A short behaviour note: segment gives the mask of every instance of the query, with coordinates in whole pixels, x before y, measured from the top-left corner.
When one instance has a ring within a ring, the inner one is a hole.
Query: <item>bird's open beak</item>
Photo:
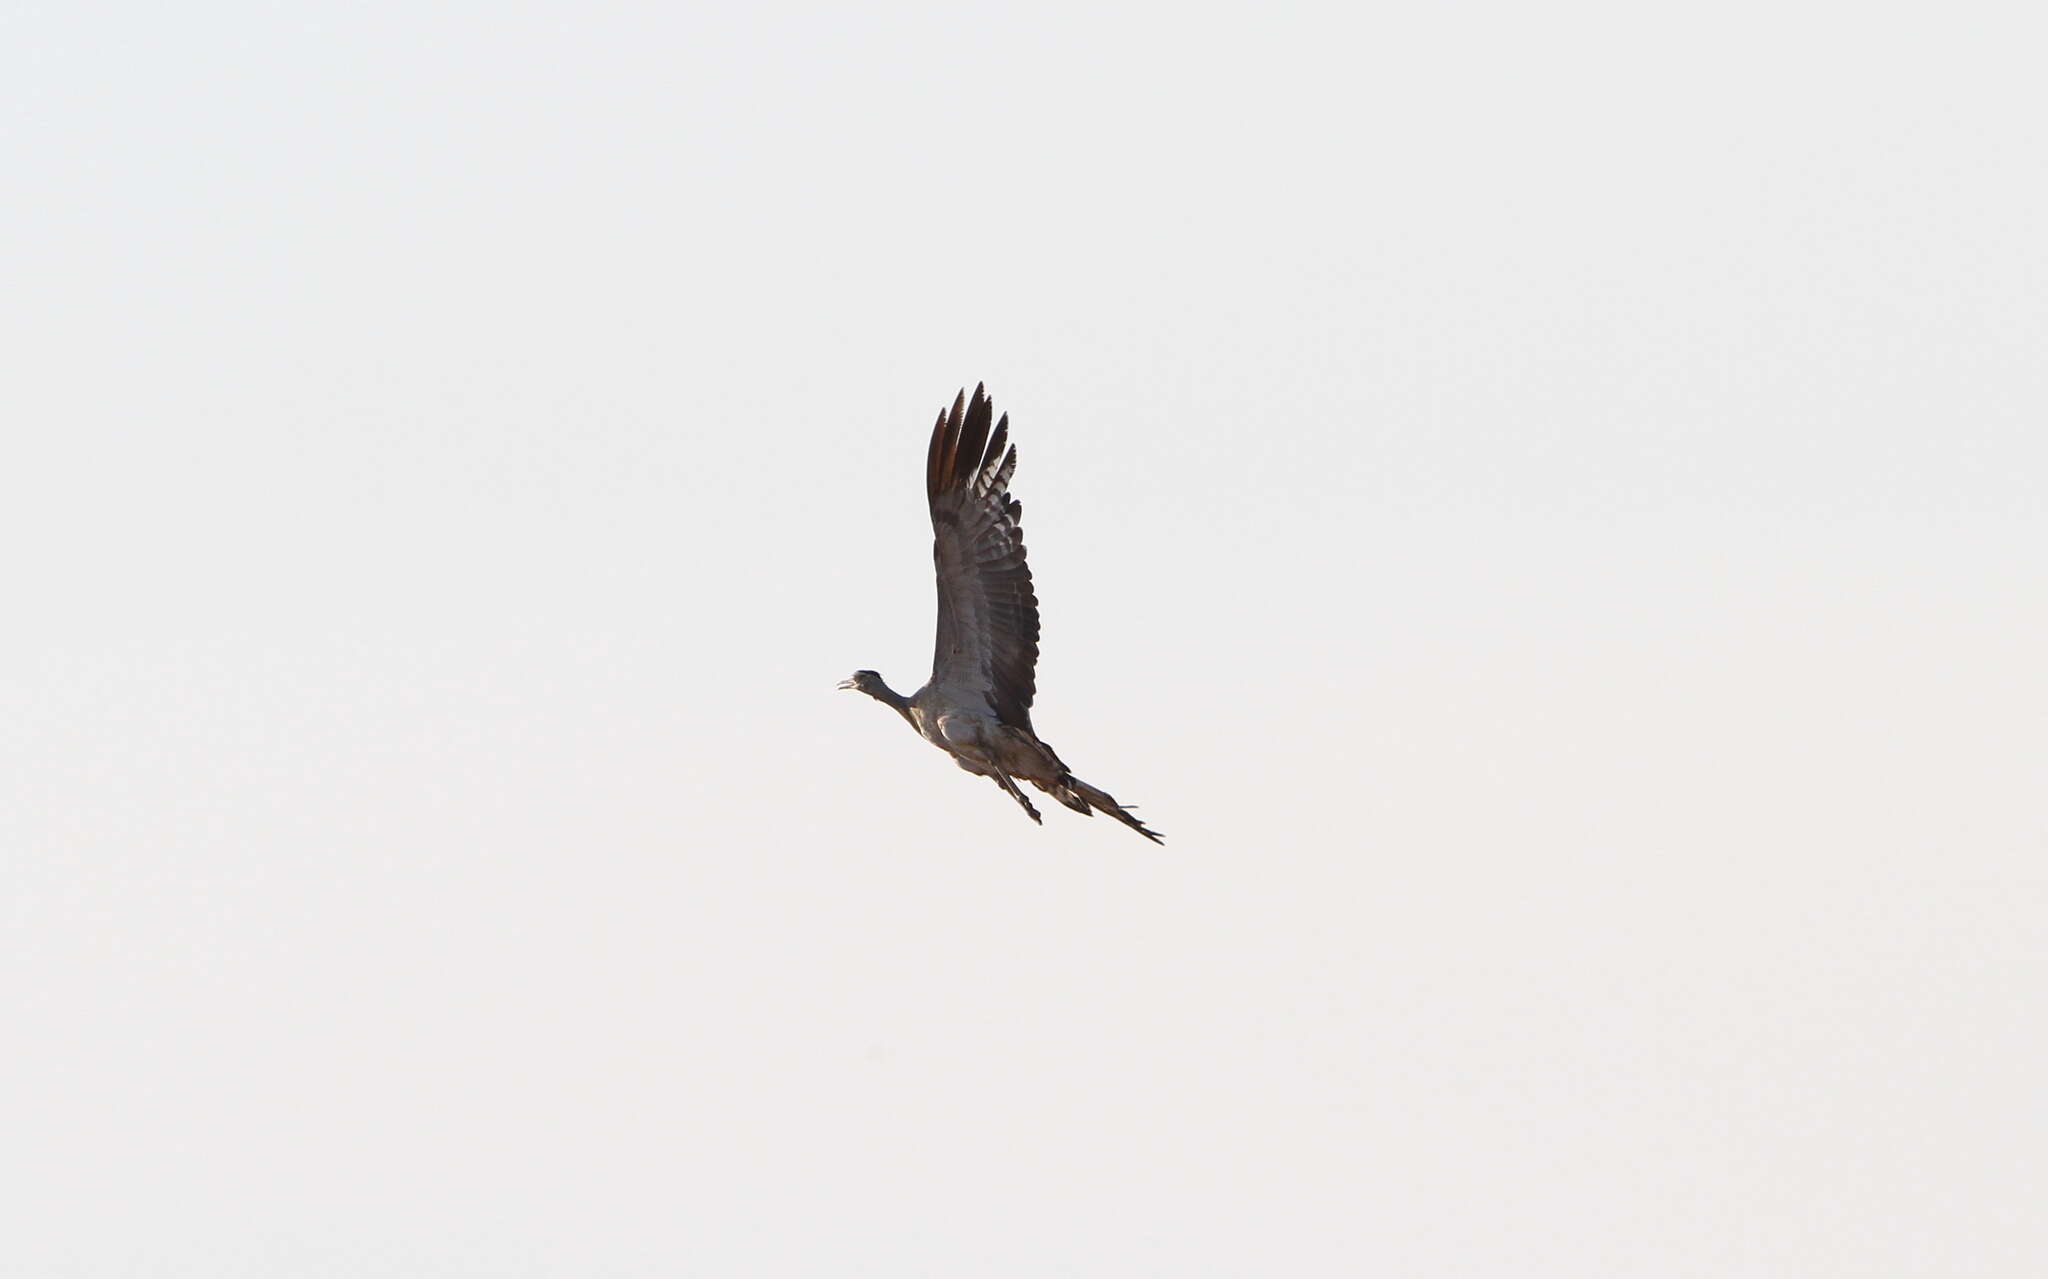
[[[852,678],[841,680],[837,685],[838,689],[843,690],[856,689],[857,685]]]

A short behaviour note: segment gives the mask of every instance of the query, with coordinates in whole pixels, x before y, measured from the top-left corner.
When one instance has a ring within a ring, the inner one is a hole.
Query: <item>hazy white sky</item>
[[[2048,95],[2020,6],[942,7],[243,4],[13,6],[0,17],[0,321],[7,624],[0,632],[0,1133],[0,1271],[26,1276],[1285,1275],[2034,1276],[2048,1247],[2047,1049],[2048,543]],[[938,407],[984,378],[1011,418],[1046,630],[1037,725],[1081,775],[1140,805],[1168,846],[1053,808],[1042,828],[836,681],[859,666],[921,683],[933,625],[921,450]]]

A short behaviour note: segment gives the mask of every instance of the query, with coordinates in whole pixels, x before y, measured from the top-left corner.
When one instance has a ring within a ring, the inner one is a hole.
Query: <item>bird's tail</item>
[[[1075,777],[1070,773],[1063,772],[1055,786],[1041,787],[1066,806],[1085,815],[1093,811],[1103,812],[1135,830],[1153,842],[1163,844],[1163,835],[1149,829],[1123,805],[1106,792]]]

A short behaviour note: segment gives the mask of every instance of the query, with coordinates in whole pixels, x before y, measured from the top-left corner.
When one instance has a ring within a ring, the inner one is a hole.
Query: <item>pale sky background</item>
[[[754,1275],[2036,1277],[2048,1252],[2048,507],[2048,91],[2024,5],[952,7],[14,4],[0,11],[5,596],[0,777],[0,1272],[25,1279]],[[1042,828],[836,680],[870,665],[907,691],[927,673],[933,612],[921,458],[938,407],[981,379],[1011,415],[1045,632],[1037,726],[1081,775],[1140,805],[1168,845],[1050,806]]]

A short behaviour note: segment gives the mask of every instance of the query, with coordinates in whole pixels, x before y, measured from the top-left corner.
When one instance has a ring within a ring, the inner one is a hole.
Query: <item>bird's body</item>
[[[1040,816],[1017,784],[1026,781],[1083,815],[1102,810],[1156,842],[1163,841],[1106,793],[1074,777],[1052,749],[1038,738],[1030,722],[1039,631],[1036,599],[1018,524],[1022,506],[1007,494],[1016,461],[1015,448],[1006,449],[1007,415],[991,429],[992,405],[979,385],[970,403],[964,391],[934,427],[927,460],[927,493],[934,530],[934,557],[938,591],[938,623],[932,677],[907,699],[891,690],[874,671],[862,670],[839,686],[863,691],[892,707],[924,738],[949,753],[963,770],[992,779],[1038,822]]]

